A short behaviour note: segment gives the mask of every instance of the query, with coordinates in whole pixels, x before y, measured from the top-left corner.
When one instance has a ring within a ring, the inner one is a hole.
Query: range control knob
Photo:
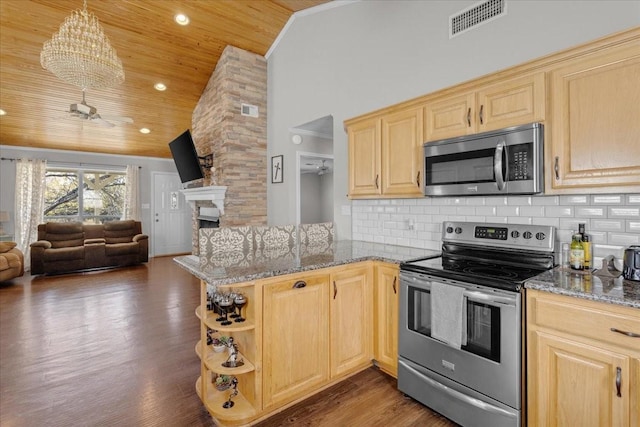
[[[527,231],[523,233],[523,237],[526,239],[531,239],[532,237],[532,233],[529,231]]]
[[[446,233],[452,233],[454,231],[452,227],[450,226],[449,225],[446,229]]]
[[[455,229],[455,233],[457,234],[461,234],[462,233],[462,229],[460,227],[456,227]]]
[[[537,232],[539,233],[536,233],[536,239],[539,240],[544,240],[546,237],[545,233],[541,232]]]
[[[514,238],[518,238],[520,235],[521,234],[517,231],[515,230],[511,232],[511,237]]]

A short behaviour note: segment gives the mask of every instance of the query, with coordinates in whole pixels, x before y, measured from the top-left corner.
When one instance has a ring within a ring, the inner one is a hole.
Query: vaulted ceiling
[[[330,1],[323,0],[88,0],[88,11],[96,15],[123,64],[125,75],[125,82],[112,88],[86,91],[86,100],[89,105],[95,106],[102,117],[110,120],[116,127],[105,127],[97,121],[89,121],[67,114],[71,104],[82,101],[81,89],[60,80],[40,65],[40,53],[43,45],[73,10],[83,8],[82,0],[0,0],[0,108],[7,113],[0,117],[0,143],[5,145],[155,157],[171,157],[167,143],[191,126],[192,112],[224,48],[229,44],[260,55],[265,55],[293,13]],[[173,18],[179,12],[191,18],[188,26],[177,25]],[[160,81],[168,88],[161,92],[153,88]],[[134,124],[118,121],[121,117],[131,117]],[[143,127],[150,129],[149,135],[138,132]]]

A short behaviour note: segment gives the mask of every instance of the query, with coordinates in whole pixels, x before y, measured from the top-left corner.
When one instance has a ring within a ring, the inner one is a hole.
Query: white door
[[[159,256],[186,253],[192,253],[192,210],[181,192],[182,186],[177,173],[170,173],[152,172],[153,188],[153,221],[152,234],[153,256]]]

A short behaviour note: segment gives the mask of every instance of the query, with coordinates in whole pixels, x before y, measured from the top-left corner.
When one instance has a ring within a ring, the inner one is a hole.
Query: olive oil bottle
[[[582,242],[580,233],[574,233],[572,237],[572,241],[570,247],[570,265],[571,269],[578,270],[584,270],[584,250]]]
[[[583,247],[584,253],[584,259],[583,266],[584,270],[590,270],[592,267],[591,263],[592,255],[592,249],[591,236],[585,233],[585,224],[580,222],[579,227],[579,233],[581,236],[581,242]]]

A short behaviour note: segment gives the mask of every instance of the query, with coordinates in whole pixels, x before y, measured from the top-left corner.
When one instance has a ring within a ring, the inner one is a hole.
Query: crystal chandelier
[[[87,11],[87,2],[84,0],[84,6],[82,10],[76,10],[62,23],[58,32],[53,34],[52,38],[44,43],[40,58],[42,66],[62,80],[84,89],[90,88],[94,89],[110,87],[124,82],[124,73],[121,60],[117,56],[95,15]]]

